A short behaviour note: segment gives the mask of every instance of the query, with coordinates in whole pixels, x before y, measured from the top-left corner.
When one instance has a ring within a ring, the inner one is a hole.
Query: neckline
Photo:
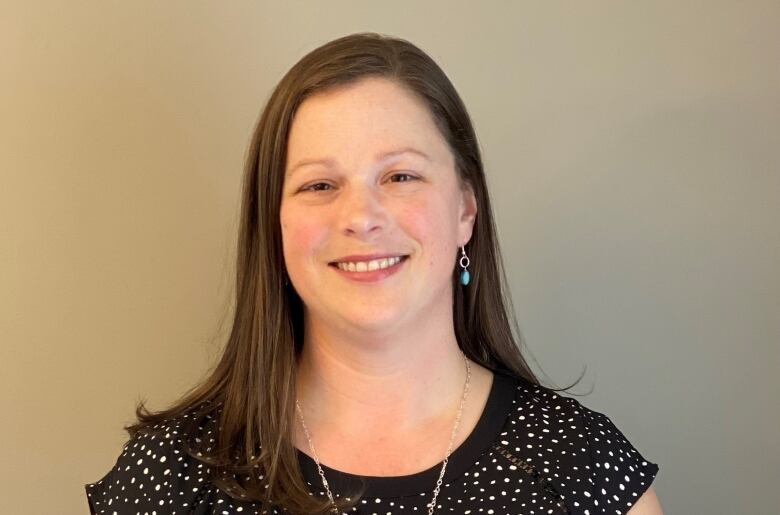
[[[450,455],[443,479],[443,485],[464,474],[474,463],[492,444],[501,431],[509,414],[517,387],[517,378],[502,371],[493,371],[494,376],[488,398],[478,421],[471,433]],[[352,492],[365,487],[363,497],[373,497],[388,498],[415,495],[434,490],[441,471],[443,460],[426,470],[404,476],[362,476],[340,471],[321,464],[322,469],[334,496],[340,496],[347,492]],[[306,480],[317,490],[324,490],[314,459],[299,449],[296,449],[300,466]]]

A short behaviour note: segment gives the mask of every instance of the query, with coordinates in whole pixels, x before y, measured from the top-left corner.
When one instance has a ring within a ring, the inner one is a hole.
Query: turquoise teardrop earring
[[[459,263],[462,268],[460,279],[462,285],[468,285],[470,281],[470,274],[467,268],[471,262],[465,252],[464,246],[461,246],[461,257]]]

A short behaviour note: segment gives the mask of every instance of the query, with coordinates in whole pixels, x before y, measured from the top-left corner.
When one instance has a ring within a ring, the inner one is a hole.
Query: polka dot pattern
[[[513,376],[496,372],[487,404],[475,429],[451,455],[437,501],[436,513],[524,515],[549,514],[625,514],[652,483],[659,469],[657,464],[647,461],[607,416],[587,408],[578,401]],[[208,481],[209,468],[185,454],[182,430],[187,414],[154,427],[158,434],[137,434],[126,443],[113,468],[100,480],[85,486],[91,513],[100,515],[235,514],[287,513],[279,509],[260,512],[259,503],[236,501]],[[350,513],[384,515],[426,512],[442,464],[412,475],[393,477],[361,477],[332,469],[323,464],[323,469],[335,496],[349,495],[358,484],[366,484],[366,494]],[[312,495],[326,496],[312,459],[299,451],[301,468]],[[195,440],[214,441],[215,419],[201,426]]]

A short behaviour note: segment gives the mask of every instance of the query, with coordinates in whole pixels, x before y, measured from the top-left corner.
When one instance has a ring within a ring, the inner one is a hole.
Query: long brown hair
[[[447,76],[427,54],[406,40],[373,33],[358,33],[336,39],[308,53],[286,73],[272,93],[256,124],[246,159],[237,250],[235,304],[231,331],[220,359],[207,375],[169,408],[151,413],[141,400],[136,409],[137,423],[124,427],[132,437],[140,430],[154,430],[151,426],[189,412],[192,432],[206,416],[219,421],[219,429],[209,450],[188,443],[188,454],[211,467],[213,483],[236,499],[260,501],[264,508],[277,507],[293,513],[327,513],[329,500],[312,497],[304,480],[292,439],[295,416],[295,378],[297,358],[303,348],[303,302],[286,279],[279,216],[289,128],[298,107],[309,96],[368,77],[381,77],[393,81],[423,99],[455,158],[456,171],[462,186],[472,187],[478,208],[471,239],[466,246],[470,259],[471,283],[462,288],[453,255],[453,316],[458,344],[467,357],[491,370],[509,373],[541,386],[522,355],[523,338],[514,315],[499,247],[477,138],[465,106]],[[340,501],[340,509],[350,509],[360,497]]]

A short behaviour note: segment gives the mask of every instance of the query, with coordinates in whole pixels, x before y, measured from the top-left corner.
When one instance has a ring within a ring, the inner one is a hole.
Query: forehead
[[[288,138],[287,159],[287,169],[302,160],[323,159],[335,161],[345,166],[371,160],[377,155],[408,147],[416,148],[430,156],[432,161],[443,163],[452,162],[449,148],[440,133],[426,104],[413,93],[398,84],[387,79],[367,78],[354,83],[314,95],[306,99],[299,107],[294,117]]]

